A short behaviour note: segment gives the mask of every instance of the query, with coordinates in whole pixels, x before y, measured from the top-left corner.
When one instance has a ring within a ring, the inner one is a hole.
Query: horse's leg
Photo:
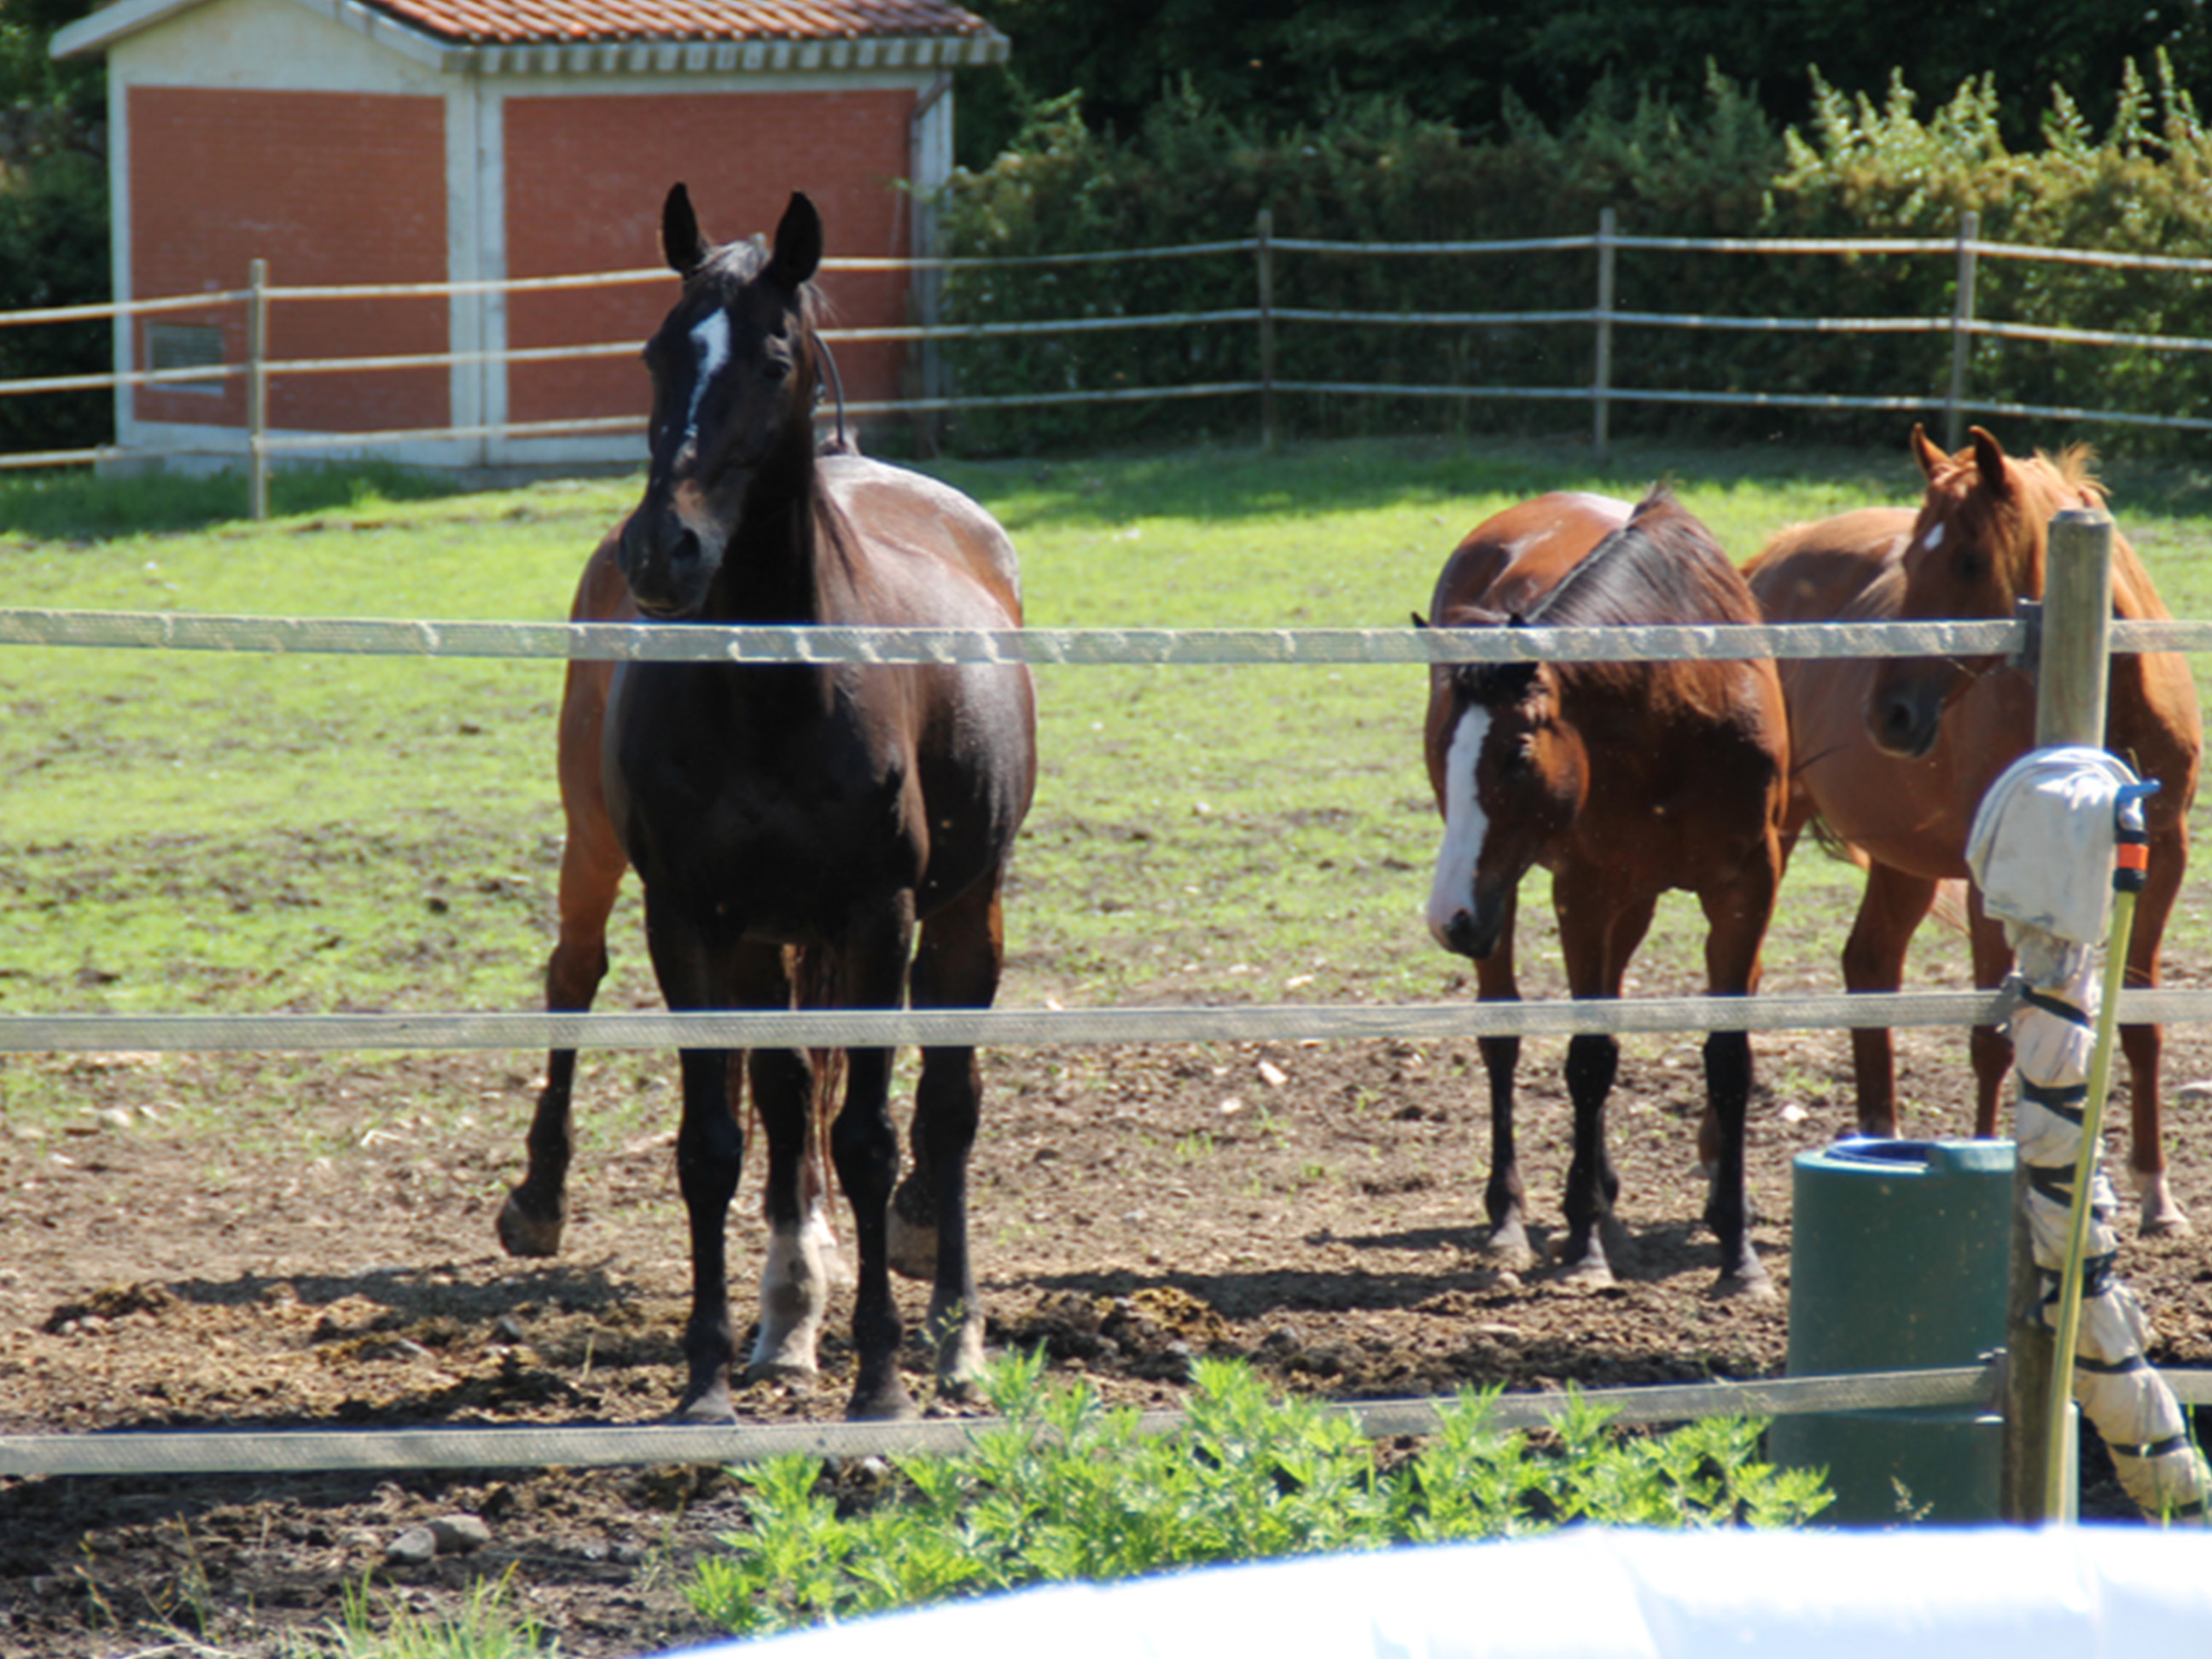
[[[1717,1132],[1711,1160],[1713,1170],[1705,1218],[1718,1241],[1722,1268],[1714,1289],[1717,1295],[1771,1297],[1773,1288],[1751,1242],[1746,1152],[1748,1105],[1753,1079],[1752,1050],[1747,1031],[1710,1031],[1702,1049],[1707,1095],[1706,1119]],[[1709,928],[1705,951],[1709,994],[1718,997],[1748,996],[1756,990],[1760,975],[1760,953],[1776,901],[1781,862],[1778,850],[1771,847],[1766,859],[1747,861],[1731,880],[1701,890],[1698,896]]]
[[[926,1177],[929,1209],[935,1220],[931,1251],[933,1270],[929,1324],[940,1395],[963,1396],[979,1378],[982,1366],[984,1323],[974,1276],[967,1227],[967,1171],[980,1121],[981,1081],[973,1047],[945,1047],[924,1049],[910,1135],[916,1156],[915,1182]],[[912,975],[912,1001],[916,1007],[989,1007],[995,998],[1003,962],[1004,943],[1000,872],[922,926]],[[898,1221],[895,1200],[891,1221],[895,1232]]]
[[[758,1329],[744,1376],[748,1383],[763,1381],[812,1382],[818,1373],[817,1345],[828,1298],[829,1275],[819,1235],[810,1224],[803,1188],[808,1120],[820,1082],[819,1057],[797,1048],[754,1049],[750,1055],[750,1075],[765,1146],[764,1211],[769,1235],[760,1280]]]
[[[2131,1125],[2130,1165],[2140,1200],[2141,1231],[2144,1236],[2165,1236],[2190,1231],[2191,1224],[2168,1189],[2162,1138],[2162,1028],[2151,1024],[2121,1027],[2121,1042],[2130,1067]],[[2154,833],[2146,884],[2137,901],[2126,974],[2127,986],[2151,988],[2159,985],[2161,939],[2187,871],[2186,821]]]
[[[904,1331],[890,1283],[887,1236],[890,1201],[898,1170],[898,1142],[888,1102],[894,1049],[848,1050],[845,1098],[831,1130],[833,1164],[853,1212],[858,1265],[854,1325],[857,1375],[847,1415],[854,1419],[911,1416],[915,1408],[897,1369],[897,1352]],[[906,889],[893,903],[853,915],[840,956],[841,995],[847,1006],[896,1009],[903,999],[914,939],[913,894]]]
[[[1997,1134],[2002,1083],[2012,1064],[2013,1048],[2008,1036],[1998,1027],[1978,1024],[1971,1029],[1969,1038],[1970,1060],[1975,1079],[1974,1135],[1989,1139]],[[2013,966],[2014,954],[2002,924],[1984,914],[1978,886],[1969,886],[1967,904],[1970,946],[1976,986],[1989,989],[2002,984]]]
[[[1492,1134],[1491,1167],[1485,1190],[1485,1207],[1491,1228],[1482,1252],[1504,1266],[1517,1269],[1532,1265],[1535,1258],[1526,1233],[1526,1195],[1518,1166],[1514,1119],[1515,1081],[1521,1047],[1519,1036],[1480,1037],[1478,1045],[1488,1081]],[[1518,894],[1507,898],[1505,919],[1492,954],[1474,963],[1479,1000],[1518,1002],[1514,953]]]
[[[1940,884],[1877,863],[1870,864],[1858,911],[1841,957],[1845,989],[1853,992],[1895,992],[1901,988],[1905,955],[1911,937],[1934,902]],[[1859,1131],[1869,1136],[1894,1137],[1898,1132],[1893,1035],[1887,1028],[1856,1028],[1851,1034]]]
[[[606,926],[627,864],[607,815],[598,771],[608,665],[574,663],[568,676],[560,723],[559,774],[566,823],[559,885],[559,937],[547,965],[545,1001],[550,1012],[587,1012],[607,969]],[[510,1191],[497,1218],[497,1234],[510,1255],[547,1258],[557,1253],[568,1212],[566,1181],[572,1150],[571,1101],[576,1057],[574,1050],[555,1050],[549,1056],[546,1083],[537,1103],[526,1139],[527,1164],[523,1180]]]
[[[1566,1277],[1595,1284],[1612,1283],[1604,1235],[1614,1224],[1613,1207],[1620,1189],[1607,1143],[1605,1109],[1618,1068],[1619,1043],[1612,1035],[1584,1033],[1570,1039],[1565,1075],[1574,1110],[1572,1152],[1565,1200],[1569,1234],[1559,1253]],[[1554,880],[1554,902],[1571,994],[1577,1000],[1616,998],[1630,957],[1648,930],[1658,900],[1656,891],[1622,890],[1610,873],[1577,867],[1560,872]]]
[[[739,1180],[744,1147],[744,1127],[731,1072],[742,1057],[723,1049],[686,1049],[680,1052],[683,1095],[676,1149],[679,1189],[687,1213],[692,1267],[692,1302],[684,1339],[688,1375],[675,1416],[684,1421],[725,1422],[734,1419],[727,1376],[735,1350],[727,1297],[726,1212]],[[673,1013],[743,1006],[748,994],[760,994],[746,972],[756,962],[733,943],[744,935],[740,921],[696,915],[681,904],[659,902],[650,884],[646,892],[647,940],[665,1002]]]

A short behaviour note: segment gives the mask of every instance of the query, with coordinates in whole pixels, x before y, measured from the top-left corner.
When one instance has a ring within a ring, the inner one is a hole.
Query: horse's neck
[[[727,621],[770,625],[808,625],[835,620],[840,565],[837,528],[827,507],[811,449],[757,478],[744,503],[738,532],[726,556]]]

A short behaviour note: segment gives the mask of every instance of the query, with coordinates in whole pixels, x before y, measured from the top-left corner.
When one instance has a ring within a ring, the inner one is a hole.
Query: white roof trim
[[[641,40],[574,43],[459,44],[408,27],[356,0],[295,0],[300,4],[410,59],[445,72],[505,76],[834,71],[979,66],[1005,62],[1011,52],[1008,38],[993,28],[980,35],[729,40]],[[50,55],[60,58],[95,54],[122,40],[201,4],[205,0],[118,0],[56,33]]]

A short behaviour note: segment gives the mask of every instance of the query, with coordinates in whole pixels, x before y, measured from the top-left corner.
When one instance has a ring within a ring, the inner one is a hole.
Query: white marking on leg
[[[812,1241],[828,1281],[848,1286],[854,1283],[854,1275],[845,1258],[823,1194],[817,1191],[808,1197],[801,1231]]]
[[[817,1236],[803,1223],[772,1230],[762,1278],[760,1333],[752,1354],[750,1370],[756,1376],[812,1376],[817,1372],[817,1345],[827,1301],[827,1280]]]
[[[1448,928],[1454,917],[1471,908],[1474,874],[1489,826],[1476,787],[1476,769],[1491,727],[1491,711],[1474,705],[1464,712],[1452,734],[1446,758],[1444,801],[1445,826],[1427,908],[1428,926],[1439,942],[1449,945]]]

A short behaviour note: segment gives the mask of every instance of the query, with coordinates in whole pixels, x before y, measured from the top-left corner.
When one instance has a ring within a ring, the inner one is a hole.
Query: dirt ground
[[[1172,1404],[1192,1352],[1242,1355],[1281,1387],[1340,1398],[1405,1397],[1500,1382],[1513,1389],[1778,1375],[1787,1339],[1791,1157],[1849,1128],[1848,1054],[1841,1034],[1760,1038],[1751,1161],[1759,1247],[1784,1295],[1764,1304],[1710,1298],[1716,1252],[1699,1226],[1692,1122],[1702,1094],[1695,1039],[1628,1039],[1611,1120],[1634,1257],[1616,1287],[1595,1292],[1497,1270],[1480,1255],[1480,1180],[1489,1139],[1472,1042],[1008,1052],[989,1057],[986,1132],[977,1160],[975,1233],[993,1343],[1035,1345],[1116,1400]],[[331,1155],[313,1159],[165,1128],[181,1072],[252,1060],[131,1054],[61,1060],[84,1110],[61,1132],[0,1127],[0,1434],[134,1427],[637,1422],[673,1405],[686,1265],[672,1168],[672,1091],[665,1127],[577,1170],[578,1213],[559,1262],[520,1265],[497,1253],[492,1216],[514,1176],[535,1080],[507,1056],[419,1057],[370,1077],[337,1060],[302,1070],[300,1106],[325,1127]],[[0,1480],[0,1654],[42,1656],[205,1651],[265,1656],[339,1616],[344,1589],[368,1582],[418,1611],[453,1607],[473,1581],[510,1575],[508,1595],[575,1656],[633,1656],[713,1638],[681,1595],[691,1565],[738,1516],[732,1484],[712,1472],[654,1468],[245,1479]],[[2191,1237],[2128,1245],[2121,1266],[2154,1314],[2160,1362],[2212,1366],[2212,1175],[2197,1103],[2170,1114],[2179,1195],[2201,1225]],[[1556,1226],[1567,1127],[1557,1043],[1531,1042],[1522,1066],[1522,1144],[1535,1218]],[[1934,1032],[1902,1040],[1905,1097],[1953,1103],[1908,1126],[1916,1133],[1964,1133],[1966,1076],[1960,1036]],[[749,1390],[739,1409],[762,1419],[836,1416],[849,1377],[849,1350],[833,1339],[819,1394]],[[457,1514],[477,1517],[489,1540],[410,1566],[389,1553],[410,1526]],[[2170,1086],[2212,1077],[2212,1037],[2181,1030],[2169,1036]],[[762,1236],[751,1170],[732,1226],[746,1297]],[[364,1097],[398,1085],[416,1103],[397,1127]],[[2085,1507],[2123,1512],[2092,1456]],[[2175,982],[2204,982],[2203,964],[2175,964]]]

